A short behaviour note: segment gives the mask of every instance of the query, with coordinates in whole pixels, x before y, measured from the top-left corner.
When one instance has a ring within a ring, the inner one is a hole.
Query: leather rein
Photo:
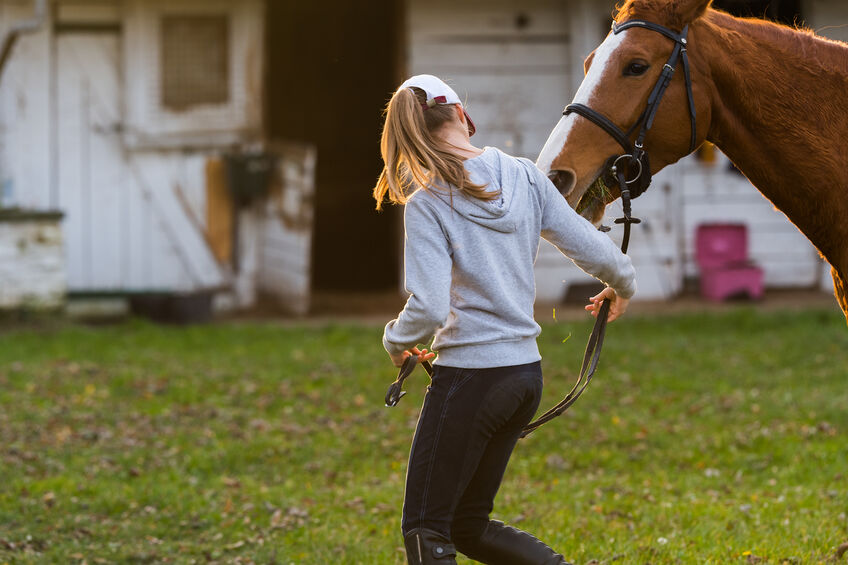
[[[659,33],[674,41],[674,48],[647,100],[645,108],[635,123],[625,132],[607,117],[583,104],[573,103],[565,107],[563,115],[574,113],[587,119],[602,129],[620,144],[625,153],[609,157],[604,166],[603,178],[606,184],[619,184],[623,209],[623,217],[616,219],[615,223],[624,225],[624,233],[621,249],[623,253],[628,253],[631,225],[642,222],[631,215],[631,200],[645,192],[651,181],[651,171],[647,153],[644,149],[644,141],[652,125],[663,96],[672,79],[679,61],[683,69],[689,109],[691,131],[689,153],[696,149],[696,117],[687,47],[688,25],[679,33],[661,25],[642,20],[630,20],[620,24],[612,22],[612,34],[618,34],[629,28],[638,27]],[[600,308],[586,347],[578,378],[569,393],[558,403],[524,428],[520,436],[524,438],[544,424],[562,414],[579,398],[593,377],[599,361],[611,303],[605,298]],[[402,390],[403,382],[413,371],[417,363],[417,356],[411,354],[403,363],[396,381],[391,384],[385,396],[385,406],[393,407],[407,393]],[[425,360],[422,364],[429,376],[433,376],[433,367]],[[635,141],[631,143],[631,137],[638,131]],[[608,227],[602,226],[601,231],[609,231]]]

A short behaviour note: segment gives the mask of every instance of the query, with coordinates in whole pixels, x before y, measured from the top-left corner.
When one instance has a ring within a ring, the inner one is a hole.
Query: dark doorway
[[[398,211],[393,209],[377,214],[371,191],[381,169],[379,142],[382,109],[400,77],[398,65],[402,34],[401,0],[371,0],[365,2],[269,0],[266,4],[266,37],[267,75],[265,95],[266,135],[272,139],[285,139],[310,142],[317,146],[316,211],[312,261],[312,285],[314,290],[381,290],[398,288],[399,258]]]
[[[766,19],[790,25],[802,24],[801,11],[801,0],[713,0],[714,7],[728,12],[736,16],[745,17],[754,17]]]

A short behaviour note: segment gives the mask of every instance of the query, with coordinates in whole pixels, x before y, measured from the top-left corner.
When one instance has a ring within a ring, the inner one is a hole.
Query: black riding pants
[[[486,528],[496,495],[509,459],[523,428],[531,419],[539,405],[542,389],[542,375],[540,361],[528,364],[484,369],[469,369],[435,366],[431,384],[428,389],[413,441],[407,473],[402,525],[404,535],[414,528],[426,528],[441,533],[461,546],[461,539],[477,539]]]

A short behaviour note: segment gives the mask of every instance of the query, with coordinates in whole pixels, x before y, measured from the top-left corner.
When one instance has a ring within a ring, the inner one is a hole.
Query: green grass
[[[422,370],[407,381],[408,396],[394,410],[382,407],[382,399],[395,374],[380,346],[380,327],[351,325],[294,327],[257,323],[237,323],[178,329],[136,322],[110,327],[63,326],[51,329],[8,330],[0,335],[0,563],[219,563],[403,564],[399,526],[406,458],[426,379]],[[578,564],[827,563],[848,536],[848,335],[843,316],[834,311],[760,313],[742,308],[725,313],[626,318],[610,326],[599,373],[587,392],[567,414],[518,444],[496,504],[496,516],[536,534]],[[591,322],[587,321],[547,324],[541,339],[546,380],[545,409],[570,387]]]

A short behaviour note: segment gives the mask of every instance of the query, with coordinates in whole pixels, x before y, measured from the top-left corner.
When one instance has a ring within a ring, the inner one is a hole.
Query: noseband
[[[662,25],[642,20],[630,20],[620,24],[615,22],[611,25],[613,34],[618,34],[629,28],[638,27],[659,33],[674,41],[674,47],[647,101],[645,108],[635,123],[625,132],[608,118],[599,112],[579,103],[568,104],[563,112],[563,116],[573,113],[583,116],[602,129],[620,144],[625,154],[610,156],[604,167],[604,181],[610,186],[617,183],[618,172],[625,171],[625,182],[622,188],[622,199],[625,206],[629,207],[629,199],[638,197],[647,189],[651,181],[651,172],[647,153],[644,148],[644,141],[651,127],[663,96],[672,79],[679,60],[683,69],[688,101],[691,131],[689,153],[696,149],[696,117],[687,47],[688,24],[678,33]],[[638,130],[635,142],[630,141],[632,134]]]

